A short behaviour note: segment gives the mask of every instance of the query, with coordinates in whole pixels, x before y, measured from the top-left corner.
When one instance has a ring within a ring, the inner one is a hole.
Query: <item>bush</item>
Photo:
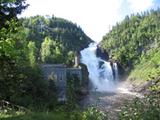
[[[155,94],[151,94],[146,96],[142,99],[138,98],[134,99],[135,100],[131,103],[130,103],[123,108],[122,109],[121,113],[119,114],[120,120],[159,120],[160,118],[160,103],[159,94],[153,93]]]
[[[99,110],[94,107],[88,107],[87,109],[83,111],[77,110],[77,109],[71,112],[68,118],[70,119],[68,120],[107,120],[107,118],[106,114]]]
[[[106,120],[106,114],[101,111],[98,110],[94,107],[90,107],[88,108],[87,109],[87,110],[83,112],[82,116],[82,120]]]

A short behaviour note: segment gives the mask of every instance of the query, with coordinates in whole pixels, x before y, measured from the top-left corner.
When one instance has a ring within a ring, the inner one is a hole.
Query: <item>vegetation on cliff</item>
[[[131,16],[126,16],[124,20],[113,27],[111,31],[104,36],[102,41],[100,44],[102,48],[103,49],[107,51],[112,59],[116,59],[117,60],[126,68],[132,69],[135,68],[132,75],[138,78],[139,79],[143,79],[147,80],[147,76],[152,75],[150,76],[155,76],[159,74],[160,64],[159,56],[160,42],[160,9],[156,9],[158,10],[153,10],[141,13],[141,14],[137,13],[136,15],[132,14]]]
[[[130,16],[126,16],[124,20],[113,27],[111,31],[104,36],[102,41],[100,44],[103,49],[109,53],[110,58],[118,61],[125,69],[129,71],[128,81],[135,85],[139,85],[141,90],[137,91],[146,93],[143,98],[137,98],[130,103],[126,103],[126,106],[122,106],[122,110],[119,115],[119,119],[126,120],[130,119],[132,120],[137,119],[135,120],[143,119],[148,120],[152,119],[157,120],[160,118],[159,111],[160,113],[160,101],[159,97],[160,85],[160,78],[159,80],[160,72],[160,9],[158,8],[157,10],[153,10],[141,13],[133,14]]]

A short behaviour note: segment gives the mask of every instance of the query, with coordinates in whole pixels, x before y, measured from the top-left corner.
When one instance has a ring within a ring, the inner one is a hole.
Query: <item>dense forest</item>
[[[126,16],[124,20],[113,27],[111,31],[104,36],[100,44],[101,48],[105,51],[108,52],[111,60],[116,61],[125,69],[127,76],[127,81],[135,87],[135,91],[137,91],[140,93],[146,93],[143,99],[135,98],[132,103],[127,103],[122,109],[120,113],[119,118],[123,120],[133,119],[139,120],[141,119],[148,120],[152,119],[157,120],[160,118],[159,114],[160,108],[160,98],[159,94],[160,88],[160,35],[160,9],[158,8],[157,10],[153,10],[141,13],[133,14],[129,16]]]
[[[28,42],[29,41],[33,44],[35,44],[36,49],[37,47],[36,59],[40,58],[39,61],[39,62],[48,63],[62,63],[71,64],[71,58],[73,56],[82,49],[87,46],[89,46],[87,45],[93,41],[83,32],[81,28],[71,22],[61,18],[57,18],[53,16],[52,17],[48,16],[44,17],[45,16],[34,16],[36,17],[24,18],[23,18],[20,20],[24,28],[26,34],[26,38]]]
[[[111,59],[116,60],[126,68],[130,69],[130,70],[135,68],[137,64],[138,65],[142,65],[137,73],[141,74],[144,70],[146,67],[146,74],[143,74],[141,78],[138,79],[146,79],[145,75],[147,77],[150,73],[151,75],[152,76],[159,75],[160,69],[159,71],[160,59],[160,52],[159,54],[160,48],[160,9],[156,9],[158,10],[153,10],[141,13],[133,14],[129,16],[126,16],[124,20],[116,25],[117,26],[113,26],[112,30],[103,37],[103,39],[100,44],[102,48],[103,49],[109,53]],[[137,75],[136,75],[136,77],[141,77]]]

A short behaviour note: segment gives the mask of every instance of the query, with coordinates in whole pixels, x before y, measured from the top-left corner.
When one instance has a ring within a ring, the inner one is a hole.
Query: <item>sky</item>
[[[160,0],[26,0],[26,2],[31,5],[22,13],[20,17],[26,17],[38,15],[51,15],[49,16],[55,15],[53,16],[64,18],[75,23],[82,28],[83,31],[92,39],[97,42],[101,41],[103,36],[110,30],[111,30],[112,26],[124,19],[125,16],[134,13],[140,12],[151,9],[155,9],[160,6]]]

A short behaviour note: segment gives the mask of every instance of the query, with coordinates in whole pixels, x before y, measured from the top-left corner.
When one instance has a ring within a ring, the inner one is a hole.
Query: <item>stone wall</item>
[[[59,101],[65,101],[66,99],[66,89],[67,85],[66,87],[67,83],[67,74],[74,75],[78,75],[76,76],[80,79],[78,80],[82,80],[82,73],[81,68],[67,68],[65,65],[61,64],[45,64],[40,67],[42,67],[42,71],[43,73],[44,79],[49,80],[54,80],[56,86],[58,90],[57,89]]]
[[[56,65],[50,64],[44,64],[46,65],[42,65],[42,70],[44,78],[44,79],[49,80],[54,80],[55,84],[57,88],[58,95],[59,101],[64,101],[66,98],[66,66],[61,64]]]
[[[82,80],[82,73],[81,68],[67,68],[67,74],[74,75],[75,75],[80,79],[78,80]]]

